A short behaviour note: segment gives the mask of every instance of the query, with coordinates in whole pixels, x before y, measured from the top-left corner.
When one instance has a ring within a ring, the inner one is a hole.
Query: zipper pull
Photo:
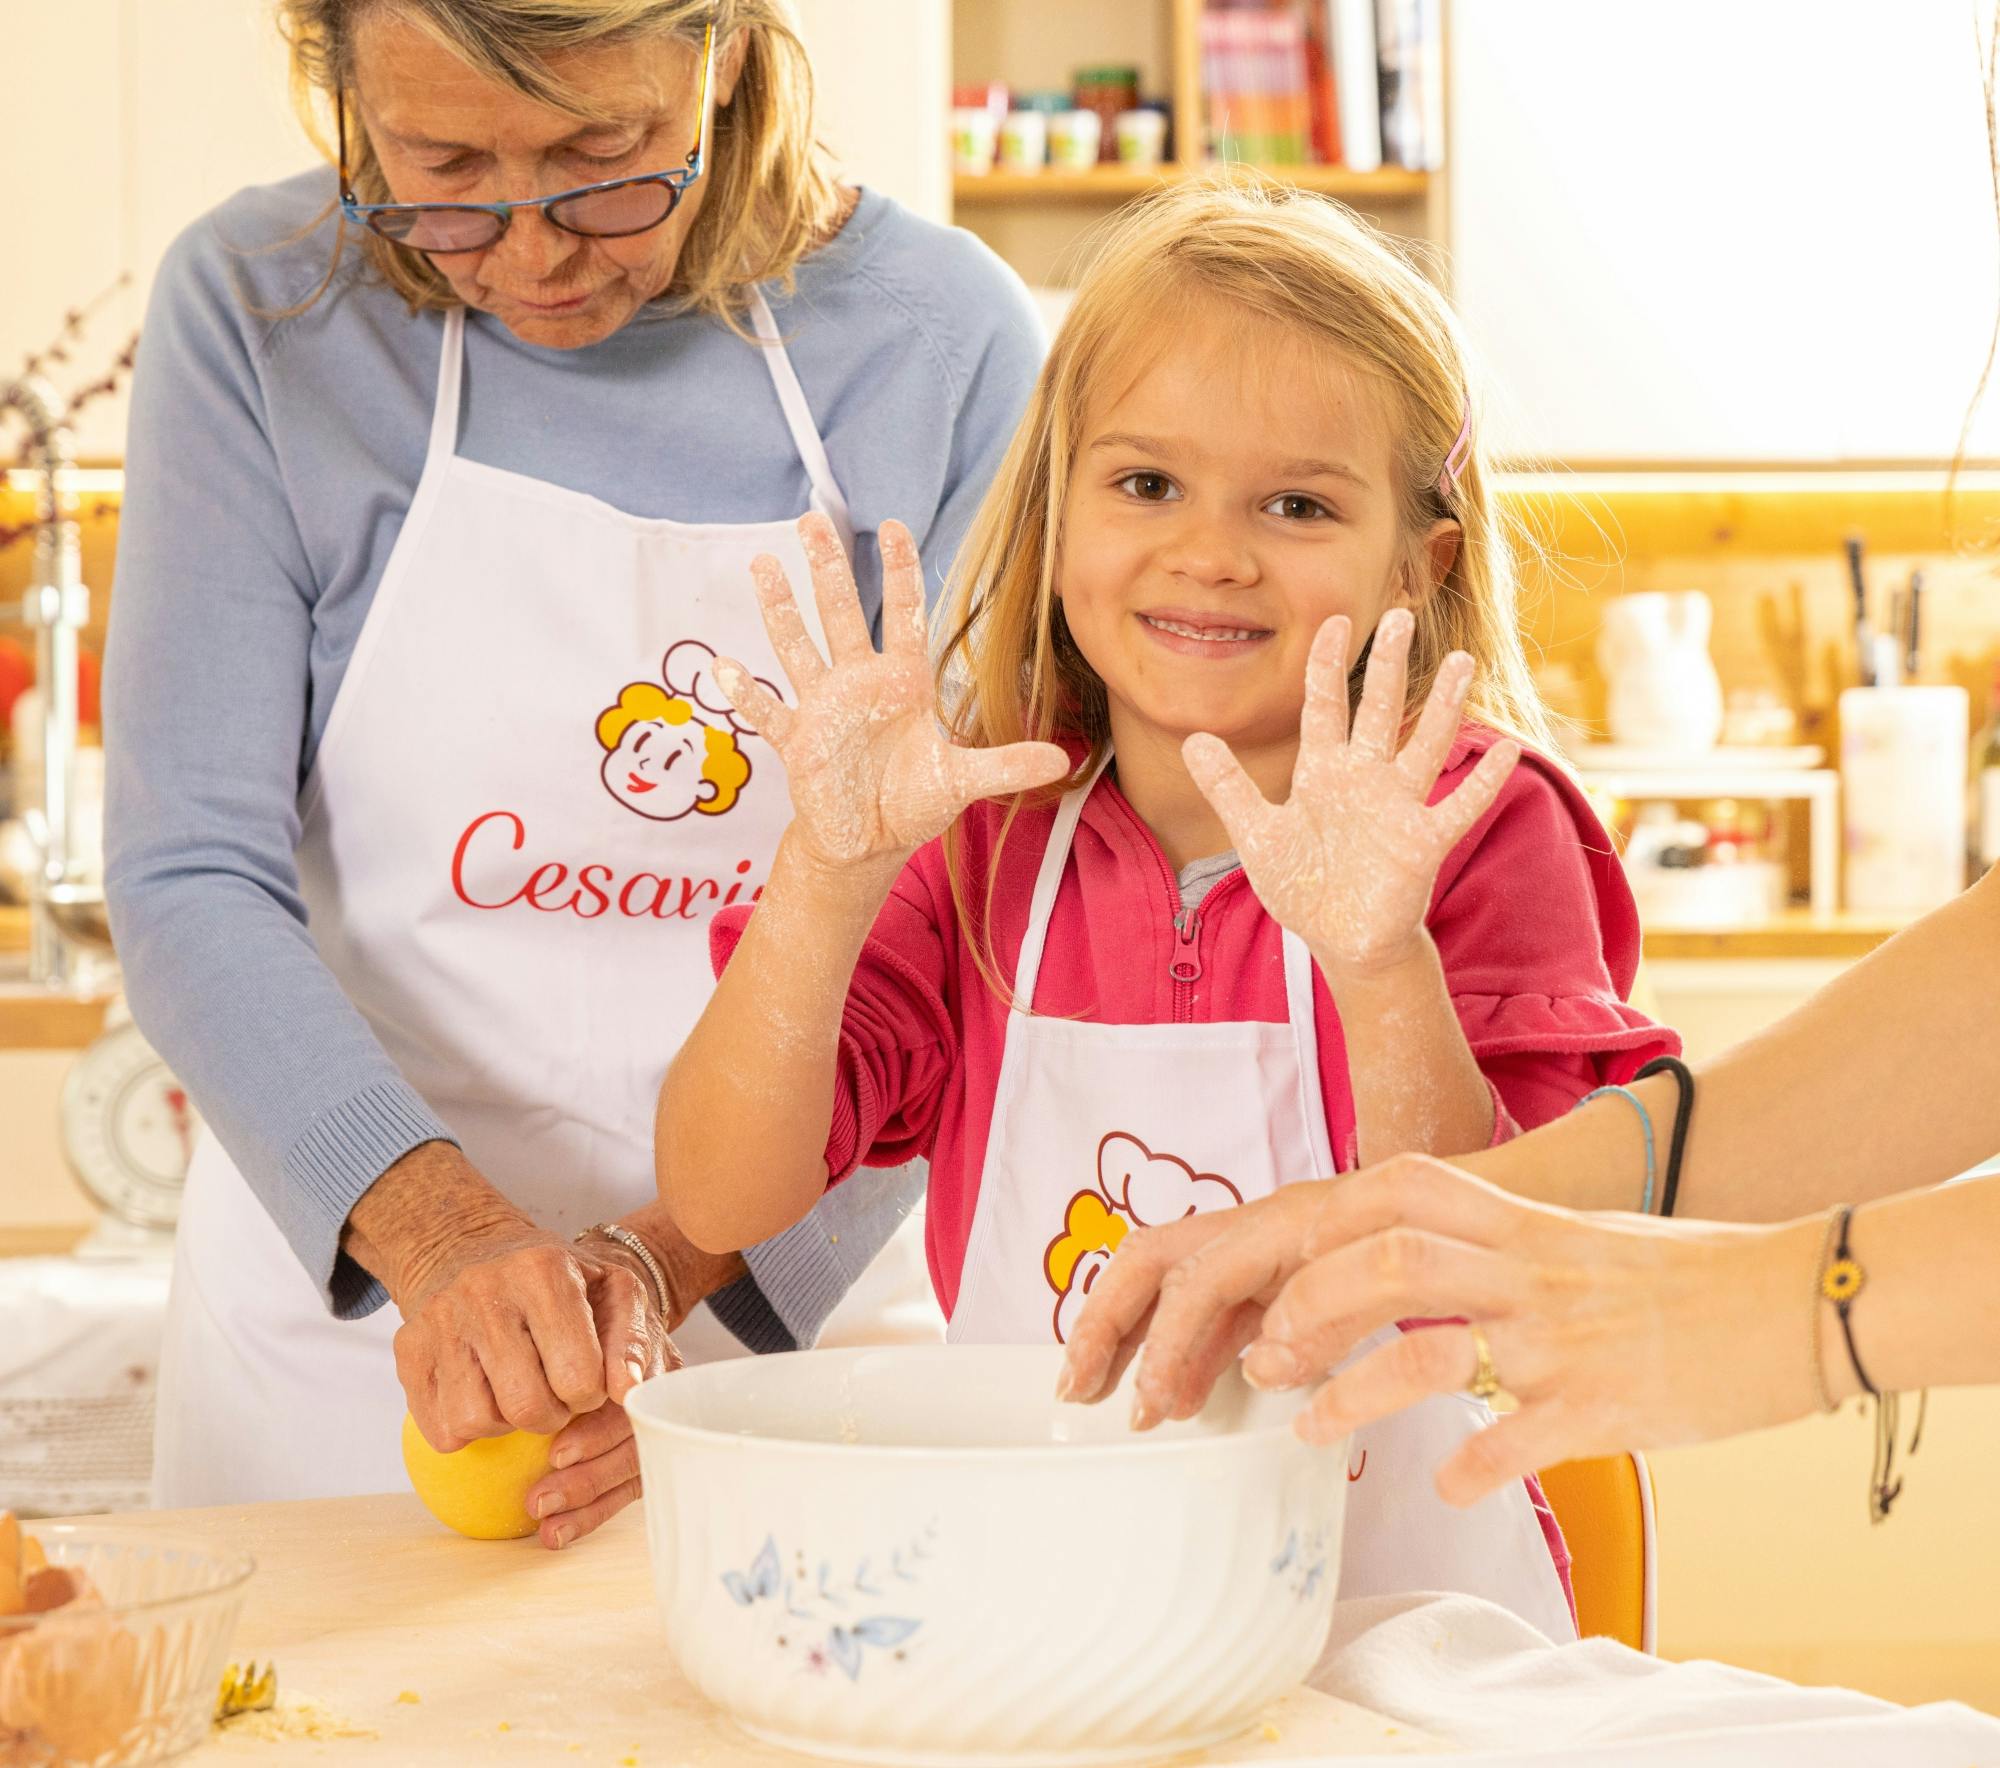
[[[1173,923],[1179,949],[1169,965],[1170,975],[1177,983],[1188,984],[1200,978],[1203,972],[1200,951],[1201,916],[1197,907],[1176,912]]]

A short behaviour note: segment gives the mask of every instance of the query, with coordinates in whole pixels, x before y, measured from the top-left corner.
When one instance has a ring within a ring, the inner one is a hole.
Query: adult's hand
[[[1301,1245],[1329,1188],[1329,1182],[1297,1182],[1253,1203],[1130,1232],[1092,1287],[1089,1298],[1068,1336],[1058,1398],[1092,1404],[1114,1391],[1134,1357],[1144,1354],[1134,1385],[1132,1427],[1144,1430],[1163,1419],[1191,1417],[1202,1408],[1216,1379],[1261,1332],[1264,1312],[1302,1261]]]
[[[495,1190],[455,1146],[431,1142],[411,1151],[384,1173],[352,1210],[346,1250],[384,1281],[405,1321],[393,1343],[397,1369],[413,1417],[427,1440],[442,1453],[518,1428],[557,1436],[551,1455],[563,1463],[530,1497],[545,1512],[541,1531],[546,1545],[560,1546],[603,1521],[636,1494],[636,1460],[620,1402],[640,1380],[679,1363],[669,1337],[643,1269],[627,1250],[602,1241],[576,1245],[536,1224]],[[674,1234],[655,1205],[638,1229],[681,1284],[680,1314],[731,1275],[731,1262],[698,1255]]]
[[[1186,1415],[1221,1369],[1213,1347],[1247,1305],[1262,1319],[1243,1361],[1252,1384],[1276,1391],[1318,1383],[1372,1331],[1406,1318],[1454,1319],[1479,1325],[1514,1409],[1460,1446],[1436,1472],[1444,1499],[1464,1505],[1540,1468],[1581,1456],[1705,1440],[1802,1416],[1817,1405],[1811,1370],[1813,1283],[1825,1227],[1819,1218],[1754,1228],[1569,1211],[1526,1201],[1436,1161],[1410,1155],[1311,1189],[1302,1233],[1286,1248],[1293,1212],[1270,1205],[1153,1281],[1157,1302],[1139,1379],[1164,1415]],[[1296,1423],[1305,1440],[1325,1443],[1432,1394],[1464,1389],[1478,1364],[1469,1323],[1413,1329],[1323,1381]],[[1852,1388],[1822,1320],[1822,1373],[1836,1399]],[[1116,1273],[1116,1259],[1092,1292],[1094,1305]]]
[[[641,1494],[637,1454],[630,1420],[620,1400],[609,1400],[596,1411],[570,1421],[551,1444],[551,1472],[528,1493],[529,1511],[539,1519],[538,1534],[544,1546],[559,1550],[594,1530]],[[659,1315],[651,1278],[635,1255],[616,1241],[593,1236],[575,1247],[585,1259],[621,1269],[636,1281],[648,1339],[663,1346],[658,1368],[675,1369],[682,1363],[669,1338],[696,1304],[745,1273],[741,1254],[711,1255],[694,1248],[672,1225],[663,1205],[656,1203],[621,1219],[620,1224],[643,1239],[665,1278],[668,1304],[664,1320]]]

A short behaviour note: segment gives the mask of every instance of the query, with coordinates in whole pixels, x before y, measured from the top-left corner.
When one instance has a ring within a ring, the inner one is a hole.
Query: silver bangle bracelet
[[[623,1246],[637,1257],[649,1276],[663,1325],[670,1320],[669,1291],[663,1272],[652,1252],[635,1232],[615,1222],[602,1222],[586,1228],[575,1236],[575,1241],[580,1242],[592,1236],[601,1236]]]

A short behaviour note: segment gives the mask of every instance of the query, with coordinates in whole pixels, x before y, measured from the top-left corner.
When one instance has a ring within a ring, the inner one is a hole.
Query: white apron
[[[1062,1338],[1125,1232],[1266,1196],[1287,1180],[1335,1172],[1320,1085],[1310,955],[1289,930],[1283,939],[1288,1021],[1108,1025],[1031,1013],[1053,903],[1092,781],[1064,797],[1037,878],[1014,985],[1020,1009],[1010,1014],[982,1179],[949,1337],[954,1342],[1044,1342]],[[1339,1590],[1343,1598],[1423,1590],[1466,1592],[1504,1605],[1557,1641],[1576,1637],[1567,1602],[1528,1490],[1517,1483],[1467,1511],[1448,1507],[1436,1494],[1432,1476],[1449,1449],[1492,1419],[1488,1407],[1464,1394],[1431,1398],[1354,1435]],[[1175,980],[1192,983],[1201,973],[1198,909],[1183,929],[1174,964]]]
[[[319,953],[403,1074],[454,1132],[474,1166],[539,1223],[565,1237],[655,1199],[652,1120],[661,1075],[710,995],[709,916],[761,887],[791,806],[777,755],[734,718],[710,671],[718,651],[782,684],[751,590],[750,559],[774,553],[802,590],[810,575],[792,522],[698,525],[631,516],[592,497],[457,455],[464,317],[446,317],[432,437],[420,482],[359,637],[302,798],[298,869]],[[195,1148],[180,1220],[159,1395],[154,1502],[172,1507],[393,1490],[402,1486],[393,1305],[359,1321],[336,1322],[271,1218],[211,1135]],[[775,394],[821,511],[853,547],[847,506],[762,296],[752,312]],[[929,1303],[920,1239],[907,1225],[849,1303]],[[674,1335],[690,1362],[743,1353],[704,1305]],[[820,638],[814,598],[800,595],[806,627]]]

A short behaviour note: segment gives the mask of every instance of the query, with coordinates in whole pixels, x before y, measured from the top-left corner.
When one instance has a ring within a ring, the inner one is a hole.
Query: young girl
[[[1460,345],[1439,294],[1340,206],[1288,191],[1238,183],[1180,187],[1116,223],[1050,352],[1025,422],[969,541],[951,615],[944,726],[933,693],[917,558],[906,533],[885,525],[883,649],[875,650],[831,529],[803,523],[824,657],[774,560],[755,567],[763,616],[796,696],[789,706],[725,662],[718,679],[788,770],[794,813],[758,907],[717,916],[719,988],[664,1082],[655,1144],[660,1192],[688,1238],[716,1251],[752,1244],[792,1223],[860,1163],[930,1158],[928,1257],[953,1340],[1059,1340],[1125,1233],[1405,1150],[1470,1151],[1549,1118],[1678,1043],[1623,1003],[1639,950],[1636,917],[1606,834],[1563,773],[1520,749],[1547,741],[1518,638],[1508,559],[1478,460]],[[1565,1549],[1531,1481],[1463,1513],[1436,1498],[1431,1470],[1489,1414],[1473,1399],[1447,1395],[1355,1437],[1341,1591],[1463,1590],[1507,1603],[1555,1638],[1573,1635]]]

